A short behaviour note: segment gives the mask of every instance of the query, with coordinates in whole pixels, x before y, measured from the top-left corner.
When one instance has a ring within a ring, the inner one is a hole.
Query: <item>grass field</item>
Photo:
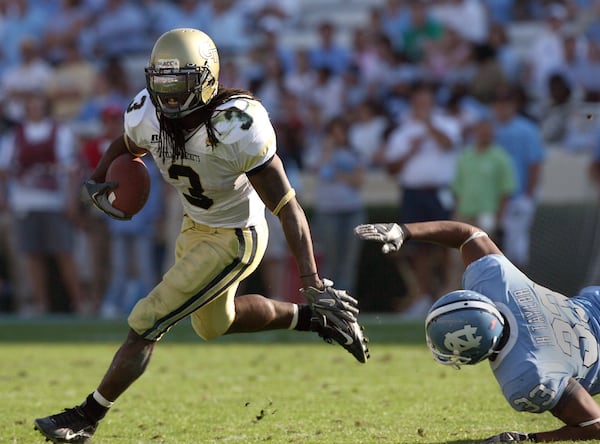
[[[536,431],[559,427],[560,423],[549,414],[537,415],[514,412],[506,403],[486,364],[454,370],[435,363],[423,342],[423,324],[399,323],[389,318],[371,315],[361,317],[371,340],[371,360],[365,365],[359,364],[341,347],[326,344],[313,334],[284,331],[232,336],[205,343],[196,338],[186,321],[175,327],[157,347],[149,369],[115,405],[98,429],[93,444],[306,443],[340,444],[363,443],[472,443],[505,430]],[[34,444],[45,442],[32,427],[33,419],[77,404],[96,387],[127,328],[125,323],[58,318],[36,321],[22,321],[0,318],[0,443]]]

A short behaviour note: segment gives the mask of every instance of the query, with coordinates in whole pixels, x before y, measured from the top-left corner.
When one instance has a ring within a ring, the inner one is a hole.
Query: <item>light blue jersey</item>
[[[505,397],[515,410],[537,413],[552,409],[561,397],[569,379],[573,377],[593,395],[600,392],[598,355],[599,351],[598,340],[600,333],[600,287],[588,287],[581,295],[569,298],[535,283],[519,270],[503,255],[495,254],[486,256],[469,265],[463,276],[463,285],[465,289],[476,291],[490,298],[505,317],[510,330],[509,340],[490,365]]]

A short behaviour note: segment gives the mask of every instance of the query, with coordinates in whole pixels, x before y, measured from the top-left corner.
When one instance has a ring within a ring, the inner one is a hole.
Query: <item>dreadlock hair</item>
[[[185,132],[180,119],[170,119],[161,114],[158,115],[160,128],[159,135],[159,154],[162,159],[170,158],[172,162],[185,158]],[[217,93],[208,104],[194,112],[195,116],[200,120],[199,126],[203,124],[206,126],[207,135],[209,144],[214,147],[218,142],[213,124],[211,118],[216,108],[234,97],[258,100],[252,93],[243,89],[231,88],[219,85]]]

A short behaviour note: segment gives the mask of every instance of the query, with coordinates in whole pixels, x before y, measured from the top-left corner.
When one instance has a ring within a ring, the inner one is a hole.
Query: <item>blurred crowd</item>
[[[387,0],[372,1],[234,0],[61,0],[0,0],[0,226],[0,311],[31,315],[60,311],[109,317],[123,316],[170,265],[171,242],[178,231],[179,205],[157,177],[146,208],[129,222],[111,221],[79,200],[79,189],[112,139],[122,131],[122,115],[132,97],[145,85],[143,68],[156,37],[174,27],[195,27],[211,35],[221,54],[221,83],[250,90],[266,105],[277,133],[279,154],[292,178],[312,173],[318,190],[311,219],[323,276],[333,278],[337,287],[355,291],[360,248],[351,227],[366,221],[367,205],[360,192],[370,171],[383,171],[396,181],[399,189],[398,221],[456,218],[478,224],[493,234],[513,261],[526,269],[529,258],[529,233],[535,212],[542,164],[548,145],[576,152],[598,152],[600,128],[595,110],[600,109],[600,2],[592,0]],[[397,310],[420,316],[435,297],[457,282],[448,252],[416,247],[397,257],[398,268],[408,289]],[[272,267],[286,266],[285,240],[274,223],[272,239],[264,264],[266,294],[281,298],[289,275]],[[329,13],[335,8],[353,8],[352,20],[345,21]],[[302,183],[294,183],[302,197]],[[150,172],[158,174],[148,158]]]

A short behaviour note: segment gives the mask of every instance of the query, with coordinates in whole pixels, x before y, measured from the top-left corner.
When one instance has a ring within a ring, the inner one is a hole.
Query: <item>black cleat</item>
[[[91,442],[91,439],[97,428],[99,422],[92,422],[86,416],[79,406],[68,409],[61,413],[42,418],[39,418],[34,421],[34,429],[38,431],[49,441],[53,443],[67,443],[86,444]]]
[[[333,282],[323,279],[324,289],[320,290],[312,287],[305,288],[301,291],[309,303],[313,314],[311,318],[311,330],[316,332],[328,343],[336,342],[348,351],[361,363],[365,363],[369,357],[369,352],[367,347],[368,339],[363,336],[363,327],[358,324],[357,317],[359,312],[358,301],[349,295],[346,291],[333,288]]]
[[[345,320],[343,322],[331,323],[327,323],[327,316],[315,314],[311,319],[312,329],[318,333],[325,341],[332,344],[336,342],[349,352],[361,363],[366,363],[370,356],[368,348],[368,338],[363,335],[363,327],[359,325],[356,321],[353,322]]]

